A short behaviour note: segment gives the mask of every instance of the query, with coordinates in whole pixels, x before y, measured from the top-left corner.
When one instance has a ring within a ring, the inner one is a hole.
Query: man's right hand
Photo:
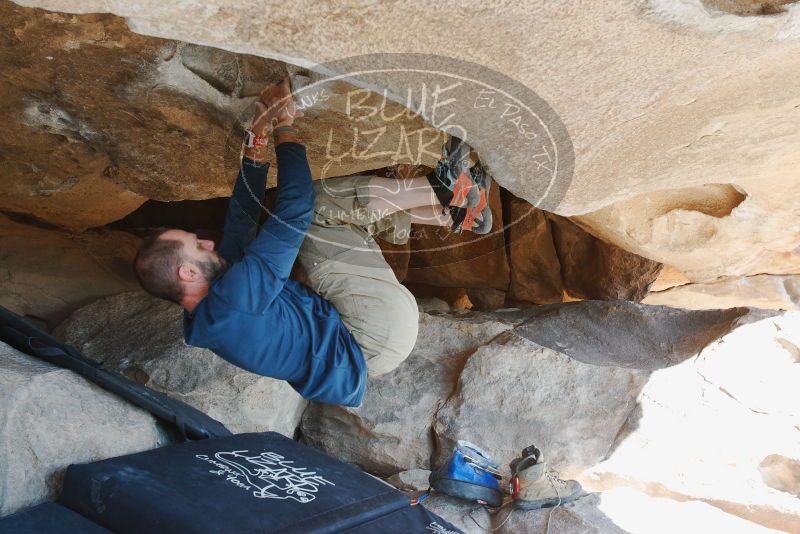
[[[260,100],[266,107],[266,119],[272,129],[282,126],[289,126],[293,124],[295,118],[304,116],[302,112],[298,110],[294,101],[290,86],[289,77],[285,76],[280,82],[268,86],[260,93]]]

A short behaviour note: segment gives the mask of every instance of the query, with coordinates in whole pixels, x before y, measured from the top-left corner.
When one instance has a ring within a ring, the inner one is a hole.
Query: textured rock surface
[[[490,288],[505,291],[509,283],[509,267],[504,246],[503,219],[499,188],[495,181],[491,192],[490,201],[493,217],[492,231],[488,234],[480,236],[469,232],[463,232],[459,235],[453,234],[449,227],[441,227],[426,225],[414,225],[411,243],[411,254],[408,265],[408,271],[404,280],[409,283],[430,285],[440,287],[481,288]]]
[[[740,278],[728,278],[713,282],[685,284],[662,291],[649,293],[642,302],[647,304],[664,305],[680,308],[699,309],[725,308],[743,306],[768,309],[800,310],[800,275],[754,275]]]
[[[287,67],[280,62],[131,33],[122,19],[107,15],[74,16],[21,8],[5,0],[0,3],[0,64],[4,76],[0,77],[1,118],[0,141],[2,164],[0,209],[21,212],[70,229],[82,229],[107,223],[127,215],[149,198],[161,200],[197,199],[228,195],[235,175],[241,139],[241,126],[252,120],[252,102],[264,84],[281,76]],[[436,162],[436,151],[409,150],[394,156],[405,132],[440,146],[439,132],[425,126],[421,119],[402,116],[388,123],[367,117],[357,123],[364,132],[387,126],[381,136],[331,135],[335,132],[351,132],[347,113],[349,84],[338,82],[326,85],[325,95],[320,91],[314,106],[307,102],[306,119],[297,127],[307,145],[314,175],[336,176],[401,162]],[[295,87],[312,82],[312,78],[295,71]],[[392,102],[386,106],[385,113],[394,116],[404,108]],[[384,101],[373,93],[360,104],[368,106]]]
[[[70,464],[93,461],[154,448],[168,442],[152,416],[92,384],[70,371],[56,367],[21,353],[0,342],[0,516],[53,499],[60,487],[64,469]]]
[[[588,494],[571,503],[556,508],[527,511],[507,507],[492,515],[475,505],[445,497],[434,497],[425,502],[426,506],[469,533],[485,533],[492,530],[501,534],[671,534],[677,532],[733,532],[745,534],[776,534],[781,531],[761,526],[726,512],[704,502],[691,500],[679,501],[662,498],[655,498],[629,488],[620,488],[604,492]]]
[[[800,399],[797,384],[800,379],[800,313],[788,312],[780,316],[768,318],[743,326],[707,347],[699,356],[676,366],[653,373],[639,399],[640,406],[632,415],[613,454],[585,477],[584,482],[595,490],[627,485],[655,496],[681,500],[688,498],[706,502],[726,512],[766,527],[792,532],[800,530],[800,502],[785,483],[792,465],[800,460],[800,443],[797,429],[800,422]]]
[[[649,374],[636,369],[653,370],[682,361],[737,326],[748,309],[696,312],[626,303],[591,301],[488,313],[421,314],[420,335],[412,355],[394,372],[370,381],[361,407],[347,408],[312,403],[303,416],[302,435],[310,444],[383,477],[411,469],[428,469],[442,461],[458,438],[481,444],[505,466],[525,446],[533,442],[544,447],[551,463],[563,473],[574,474],[606,458]],[[554,335],[563,330],[570,331],[570,341]]]
[[[187,346],[183,340],[181,308],[138,291],[125,293],[99,300],[77,311],[58,327],[57,334],[86,355],[142,384],[167,393],[203,411],[224,424],[234,433],[272,430],[292,437],[306,403],[287,383],[247,372],[228,363],[208,350]]]
[[[499,318],[484,317],[468,314],[439,316],[422,314],[417,342],[413,352],[405,362],[393,372],[369,381],[362,405],[358,409],[312,403],[304,415],[302,429],[305,439],[312,445],[320,448],[346,462],[356,464],[375,474],[388,475],[414,468],[429,469],[434,446],[431,428],[436,411],[453,390],[465,359],[480,346],[498,334],[513,327],[513,322]]]
[[[647,193],[577,218],[579,222],[594,229],[596,235],[629,251],[676,267],[690,279],[697,282],[712,280],[720,276],[740,276],[763,273],[780,274],[800,272],[797,208],[780,209],[782,202],[793,202],[800,193],[800,180],[787,177],[780,183],[751,181],[749,177],[742,177],[735,186],[724,184],[712,184],[696,187]],[[774,172],[785,173],[782,166],[789,164],[782,161]],[[765,150],[766,146],[758,146],[755,150]]]
[[[623,301],[586,301],[536,307],[529,309],[530,320],[515,330],[517,334],[545,347],[564,353],[577,360],[602,366],[609,365],[650,370],[658,369],[678,363],[700,351],[703,347],[746,322],[773,313],[745,308],[700,311],[680,310],[662,306],[652,306]]]
[[[627,300],[640,301],[647,293],[650,286],[661,270],[661,264],[629,252],[595,237],[564,217],[549,214],[548,218],[552,221],[552,230],[554,246],[558,256],[564,288],[571,298],[589,300]]]
[[[542,211],[511,195],[507,195],[505,203],[511,275],[508,297],[513,300],[544,304],[580,299],[614,300],[618,299],[639,301],[645,296],[661,270],[661,264],[629,252],[597,238],[566,218]]]
[[[723,511],[713,505],[701,501],[687,500],[674,500],[663,498],[654,498],[643,493],[627,488],[621,488],[603,492],[598,497],[597,511],[609,519],[617,528],[610,531],[616,533],[620,530],[632,534],[669,534],[679,532],[733,532],[745,534],[778,534],[779,530],[764,527]],[[598,518],[594,513],[592,519]]]
[[[602,496],[597,494],[589,494],[571,503],[554,509],[528,511],[514,510],[501,527],[499,523],[505,515],[503,511],[494,518],[495,528],[500,527],[497,532],[504,534],[624,534],[627,532],[619,527],[597,508]]]
[[[462,500],[444,495],[434,495],[423,502],[424,506],[431,511],[437,514],[461,530],[466,534],[484,534],[491,525],[492,518],[486,509],[482,505],[466,502]]]
[[[576,149],[575,176],[559,206],[550,208],[563,216],[596,212],[584,220],[595,232],[629,251],[679,268],[695,281],[726,275],[799,272],[800,266],[797,207],[800,203],[800,186],[795,171],[800,165],[796,74],[800,66],[800,6],[792,4],[770,16],[738,16],[697,0],[674,2],[656,0],[577,4],[500,2],[488,13],[478,3],[447,10],[452,25],[471,35],[494,35],[498,38],[466,40],[453,50],[451,36],[438,30],[442,6],[415,5],[412,17],[407,5],[389,3],[357,8],[301,2],[288,11],[279,3],[227,5],[191,2],[150,4],[144,9],[124,0],[23,0],[24,4],[78,12],[112,11],[126,18],[134,31],[284,59],[306,66],[339,58],[377,51],[432,53],[446,51],[462,59],[490,66],[539,93],[561,117]],[[531,183],[530,155],[518,148],[517,138],[506,129],[479,124],[471,101],[458,102],[458,120],[474,134],[471,140],[500,183],[519,197],[534,201],[540,185]]]
[[[429,481],[430,471],[422,469],[412,469],[414,470],[403,471],[389,477],[386,481],[401,490],[410,492],[417,491],[425,491],[429,486]]]
[[[537,304],[548,304],[561,302],[565,299],[564,284],[561,271],[561,265],[554,241],[552,228],[553,222],[547,217],[545,212],[534,207],[522,200],[507,194],[504,206],[508,229],[508,251],[510,270],[510,280],[507,297],[512,300],[525,301]]]
[[[140,240],[133,235],[123,232],[103,230],[74,234],[18,223],[0,214],[0,233],[2,240],[0,247],[0,304],[19,314],[44,321],[51,329],[78,307],[99,297],[131,290],[138,287],[130,264]]]
[[[589,365],[511,334],[504,334],[478,349],[469,359],[460,375],[458,390],[437,413],[434,429],[437,440],[437,466],[445,460],[459,438],[475,443],[488,450],[506,471],[510,462],[526,445],[535,444],[545,452],[549,466],[568,478],[596,464],[607,456],[621,427],[636,403],[636,398],[647,380],[648,373],[627,369]]]

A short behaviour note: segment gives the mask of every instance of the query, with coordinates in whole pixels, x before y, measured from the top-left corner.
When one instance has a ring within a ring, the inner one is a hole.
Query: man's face
[[[180,242],[183,246],[181,252],[184,264],[191,264],[197,267],[205,276],[206,282],[210,282],[214,277],[225,270],[228,266],[227,262],[216,252],[214,242],[210,240],[198,239],[197,234],[176,229],[172,229],[163,233],[159,239],[168,239]]]

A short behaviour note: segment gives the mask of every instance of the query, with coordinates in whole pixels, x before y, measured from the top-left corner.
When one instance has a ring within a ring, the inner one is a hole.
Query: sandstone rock
[[[654,372],[639,397],[640,408],[633,413],[612,455],[583,477],[584,485],[596,490],[628,486],[657,497],[703,501],[727,513],[765,527],[791,532],[800,530],[800,502],[780,480],[788,480],[777,473],[788,474],[800,458],[797,431],[800,421],[798,389],[800,352],[800,313],[787,312],[742,326],[709,346],[696,357],[673,367]]]
[[[544,453],[550,467],[569,477],[604,459],[609,452],[619,430],[635,405],[637,396],[647,380],[647,373],[614,367],[602,367],[586,364],[507,332],[478,349],[467,361],[459,378],[458,390],[437,413],[434,429],[437,442],[437,467],[449,454],[458,439],[462,439],[481,445],[507,472],[509,463],[527,445],[536,444]]]
[[[800,497],[800,459],[794,459],[778,454],[773,454],[766,457],[759,465],[759,470],[765,483],[772,488]]]
[[[655,498],[629,488],[620,488],[600,493],[598,510],[614,523],[620,530],[633,534],[668,534],[676,532],[731,532],[751,534],[778,534],[779,530],[767,528],[725,512],[713,504],[695,500]]]
[[[505,206],[508,228],[510,279],[508,298],[512,300],[526,301],[538,304],[547,304],[561,302],[564,298],[564,286],[561,273],[561,264],[556,250],[551,226],[553,224],[543,211],[534,207],[529,203],[508,194]]]
[[[639,301],[646,295],[650,286],[658,275],[661,268],[659,263],[625,251],[617,246],[596,238],[566,218],[551,214],[547,216],[552,222],[552,231],[565,289],[570,296],[581,299],[614,300],[628,300]]]
[[[69,464],[93,461],[154,448],[168,443],[167,437],[151,415],[92,384],[71,371],[59,368],[24,354],[0,342],[0,467],[0,517],[54,498],[60,488],[64,470]]]
[[[628,488],[622,488],[586,495],[571,503],[554,508],[526,511],[509,506],[493,514],[474,504],[445,496],[435,495],[424,502],[425,506],[443,517],[468,533],[485,533],[491,530],[503,534],[666,534],[677,532],[694,532],[699,528],[704,531],[756,534],[775,534],[780,531],[764,527],[732,515],[701,501],[677,501],[664,498],[655,498]]]
[[[783,13],[787,10],[786,4],[794,3],[797,0],[702,0],[703,3],[710,8],[738,15],[773,15]]]
[[[583,301],[530,308],[530,319],[514,330],[518,335],[583,362],[604,366],[609,365],[638,369],[653,370],[676,364],[696,354],[711,342],[749,321],[773,314],[771,312],[738,308],[723,310],[680,310],[662,306],[652,306],[623,301]]]
[[[121,18],[107,15],[64,15],[17,7],[7,1],[0,6],[0,33],[7,44],[0,51],[4,80],[0,87],[3,103],[0,113],[3,174],[0,209],[28,214],[53,224],[76,230],[101,225],[126,216],[149,198],[160,200],[202,199],[229,195],[237,167],[243,128],[252,118],[254,98],[265,84],[287,72],[285,63],[132,33]],[[388,123],[379,117],[349,115],[354,94],[362,110],[385,103],[382,95],[358,90],[341,80],[314,87],[315,80],[293,69],[296,90],[309,83],[312,87],[298,97],[307,119],[297,126],[307,146],[315,177],[343,175],[397,163],[435,163],[442,134],[392,101],[383,107],[384,113],[396,118]],[[414,147],[398,148],[411,136]]]
[[[140,240],[127,232],[104,230],[73,234],[17,222],[0,214],[0,233],[2,237],[2,251],[0,255],[0,305],[29,318],[43,321],[46,328],[52,328],[78,307],[99,297],[131,290],[138,287],[130,265]]]
[[[726,278],[715,282],[685,284],[665,290],[648,294],[642,303],[692,309],[704,309],[736,307],[743,306],[768,309],[800,310],[800,275],[755,275],[739,278]]]
[[[446,302],[451,310],[466,310],[471,309],[472,305],[464,288],[452,288],[432,286],[420,284],[403,283],[414,295],[418,299],[434,299]]]
[[[428,313],[433,312],[441,312],[446,313],[451,311],[450,305],[444,300],[433,297],[428,297],[416,298],[420,311]]]
[[[511,274],[508,297],[512,300],[544,304],[555,303],[573,299],[613,300],[618,299],[639,301],[644,297],[661,270],[659,263],[628,252],[612,244],[595,237],[568,219],[538,209],[508,193],[506,201],[509,259]]]
[[[576,218],[581,224],[592,228],[597,236],[636,254],[675,266],[693,282],[707,282],[723,276],[744,276],[764,273],[789,274],[800,272],[796,220],[786,220],[780,214],[779,204],[800,194],[800,186],[791,181],[779,186],[756,182],[743,178],[734,185],[714,184],[684,189],[650,192]],[[784,171],[775,169],[778,176]]]
[[[551,509],[534,510],[528,511],[515,509],[511,511],[498,513],[494,518],[494,522],[500,534],[627,534],[627,532],[618,526],[597,507],[601,500],[601,495],[595,494],[589,494],[571,503]],[[505,517],[505,513],[510,513],[507,521],[500,526],[501,516]]]
[[[663,265],[662,269],[657,277],[650,286],[650,292],[657,292],[666,290],[675,287],[690,283],[691,281],[684,274],[674,267],[669,265]]]
[[[489,311],[503,308],[506,298],[506,292],[491,288],[472,288],[466,290],[468,298],[472,304],[472,310]]]
[[[417,491],[426,491],[429,487],[429,481],[430,471],[422,469],[413,469],[408,471],[403,471],[392,476],[387,479],[388,482],[400,490],[412,492]]]
[[[572,183],[557,183],[538,206],[565,215],[596,214],[587,222],[595,233],[632,252],[676,267],[697,281],[728,275],[798,272],[800,183],[793,177],[800,164],[796,79],[800,58],[797,5],[790,5],[771,16],[738,16],[755,6],[782,2],[729,2],[721,0],[669,2],[653,0],[566,8],[561,2],[504,3],[488,15],[478,3],[452,12],[451,23],[469,35],[493,35],[497,38],[460,42],[457,57],[491,67],[537,92],[558,112],[574,144],[575,172]],[[233,51],[286,59],[307,66],[374,51],[423,54],[452,49],[452,36],[439,31],[439,7],[418,5],[411,17],[407,6],[389,3],[372,6],[367,10],[331,6],[321,11],[304,6],[282,11],[278,2],[270,2],[255,14],[249,5],[228,5],[221,11],[213,7],[223,2],[166,4],[140,9],[123,0],[23,0],[27,4],[77,12],[111,11],[125,17],[135,32],[218,46]],[[530,152],[506,119],[490,124],[475,110],[475,98],[463,98],[451,104],[457,124],[467,129],[471,142],[499,182],[516,195],[535,204],[542,198],[543,183],[533,178]],[[736,189],[747,198],[723,217],[705,213],[702,205],[737,196],[725,192],[697,191],[710,184]],[[398,78],[387,84],[390,93],[404,96],[405,80]],[[642,195],[650,195],[657,215],[644,215]],[[723,4],[741,6],[724,12],[711,7]],[[597,212],[615,203],[618,213]],[[324,25],[309,22],[330,15]],[[420,73],[416,87],[429,80]],[[415,64],[422,65],[425,58],[414,57]],[[460,73],[469,77],[477,67]],[[753,99],[742,95],[758,95],[758,106]]]
[[[404,281],[408,271],[408,266],[410,258],[410,242],[400,245],[394,244],[378,237],[376,240],[380,247],[387,262],[392,268],[399,281]]]
[[[491,526],[492,519],[489,513],[482,505],[466,501],[445,495],[435,494],[424,501],[423,505],[428,509],[440,516],[461,530],[466,534],[484,534]]]
[[[407,360],[391,373],[370,380],[361,407],[353,408],[311,403],[303,418],[302,429],[304,438],[312,445],[346,462],[356,464],[372,473],[387,476],[413,468],[429,469],[434,446],[431,428],[436,411],[453,390],[464,360],[477,348],[498,334],[513,327],[514,323],[503,319],[501,313],[489,318],[467,313],[448,315],[434,315],[421,314],[419,334],[415,348]]]
[[[449,227],[442,227],[426,225],[413,225],[411,244],[411,254],[404,282],[441,287],[470,288],[491,288],[506,291],[509,281],[509,270],[505,250],[502,211],[499,186],[493,181],[490,200],[493,216],[492,232],[485,235],[478,235],[465,231],[457,235],[452,233]]]
[[[183,339],[181,307],[138,291],[125,293],[99,300],[78,310],[57,328],[57,334],[90,358],[103,362],[106,367],[119,371],[135,381],[171,395],[197,408],[223,423],[234,433],[272,430],[292,437],[307,403],[286,382],[256,375],[235,367],[208,350],[187,346]]]

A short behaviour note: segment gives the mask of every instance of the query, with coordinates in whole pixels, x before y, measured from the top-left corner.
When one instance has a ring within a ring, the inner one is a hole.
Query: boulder
[[[151,449],[168,443],[168,437],[151,415],[89,382],[72,372],[52,365],[22,353],[0,342],[0,467],[0,517],[54,498],[60,489],[64,471],[69,464],[88,462]]]
[[[772,454],[764,458],[758,466],[765,484],[775,489],[792,494],[800,498],[800,459],[787,457],[779,454]]]
[[[434,451],[434,438],[430,430],[437,410],[452,392],[465,361],[477,348],[502,332],[514,327],[514,318],[504,319],[502,313],[489,317],[467,312],[462,314],[420,314],[419,335],[414,349],[409,357],[393,372],[370,380],[361,406],[357,408],[311,403],[303,418],[302,433],[308,443],[346,462],[355,464],[372,473],[385,476],[412,469],[429,469],[431,457]]]
[[[597,494],[599,502],[593,519],[597,518],[596,514],[602,514],[601,524],[611,522],[616,528],[609,531],[614,533],[625,532],[633,534],[669,534],[677,532],[724,532],[748,534],[777,534],[781,531],[759,525],[731,514],[711,503],[679,497],[676,499],[651,497],[645,493],[628,488],[619,488]]]
[[[554,246],[558,256],[565,291],[573,298],[588,300],[625,300],[640,301],[647,293],[650,286],[657,277],[661,269],[661,264],[625,250],[613,244],[596,238],[567,218],[548,213],[551,224]]]
[[[507,293],[504,291],[491,288],[472,288],[466,290],[468,298],[472,305],[472,310],[486,311],[497,310],[504,307]]]
[[[0,214],[0,232],[3,241],[0,256],[0,305],[40,323],[47,329],[54,327],[75,309],[97,298],[139,288],[130,265],[141,239],[127,233],[107,229],[75,234],[19,222]]]
[[[769,275],[763,274],[736,278],[725,278],[714,282],[684,284],[661,291],[649,293],[642,302],[648,304],[669,306],[678,308],[695,309],[730,308],[743,306],[767,309],[800,310],[800,275]]]
[[[441,494],[434,494],[423,502],[423,506],[444,519],[467,534],[484,534],[491,529],[492,517],[484,506]]]
[[[404,282],[447,288],[490,288],[505,291],[509,283],[509,269],[505,249],[503,217],[499,186],[493,181],[490,197],[490,204],[493,216],[492,232],[484,235],[477,235],[471,232],[465,231],[460,234],[454,234],[449,227],[415,224],[412,229],[411,242],[411,254]]]
[[[449,23],[467,35],[492,35],[493,39],[468,39],[458,43],[458,58],[474,63],[458,72],[468,81],[486,64],[499,74],[487,81],[516,96],[520,87],[535,90],[558,114],[565,128],[552,128],[554,137],[570,135],[574,162],[562,151],[559,164],[566,171],[539,176],[535,158],[543,145],[530,146],[514,126],[523,124],[522,115],[496,113],[492,121],[477,108],[474,93],[436,110],[436,115],[467,130],[471,142],[502,186],[539,207],[565,216],[582,215],[593,233],[629,251],[678,268],[696,281],[761,273],[784,274],[800,271],[799,226],[800,185],[795,172],[800,165],[796,73],[800,67],[797,6],[773,2],[706,0],[596,3],[571,7],[541,0],[530,3],[507,3],[488,14],[478,2],[450,12]],[[305,67],[375,51],[420,55],[409,58],[422,72],[391,78],[368,74],[377,64],[366,60],[352,77],[354,83],[373,83],[402,100],[411,81],[418,106],[420,90],[447,61],[425,56],[453,49],[452,35],[441,31],[437,6],[416,6],[412,15],[406,6],[390,3],[373,5],[367,10],[334,4],[320,10],[305,4],[286,11],[274,0],[256,12],[248,5],[219,1],[166,3],[139,8],[124,0],[19,0],[24,4],[80,13],[113,12],[124,17],[135,33],[168,37],[266,57],[287,58]],[[46,34],[26,41],[40,48],[57,39]],[[16,58],[41,58],[52,48],[37,53],[13,52]],[[539,115],[524,122],[529,127],[536,118],[549,119],[547,109],[536,109]],[[81,43],[80,57],[97,66],[83,48],[99,48]]]
[[[627,534],[627,531],[618,526],[597,507],[601,501],[601,494],[588,494],[571,503],[550,509],[530,510],[530,511],[514,509],[507,512],[501,512],[496,515],[493,522],[499,534]],[[505,514],[509,514],[507,520],[500,526]]]
[[[510,273],[510,282],[507,295],[509,299],[540,304],[558,303],[564,301],[564,285],[562,277],[560,260],[555,245],[552,228],[553,223],[546,213],[523,200],[507,193],[504,207],[507,220],[508,250]]]
[[[597,238],[567,218],[540,210],[525,201],[508,194],[505,205],[508,211],[506,232],[509,240],[509,260],[511,275],[508,297],[512,300],[546,304],[578,299],[587,300],[627,300],[640,301],[646,294],[661,270],[662,264],[628,252],[613,244]]]
[[[586,301],[534,307],[529,310],[529,320],[515,330],[517,334],[540,345],[565,354],[579,361],[604,366],[609,365],[636,369],[653,370],[676,364],[696,354],[708,344],[745,323],[770,315],[774,312],[737,308],[721,310],[682,310],[661,306],[653,306],[624,301]]]
[[[650,286],[650,292],[658,292],[682,285],[687,284],[692,282],[684,274],[674,267],[665,264],[657,277]]]
[[[410,258],[410,242],[400,245],[392,243],[377,236],[376,241],[380,247],[387,262],[393,270],[399,281],[404,281],[408,271],[408,265]]]
[[[468,534],[484,534],[489,531],[504,534],[624,534],[628,532],[618,526],[600,510],[603,495],[599,494],[586,495],[573,502],[554,508],[527,511],[515,508],[510,502],[503,508],[492,513],[480,505],[443,495],[434,494],[422,504]]]
[[[109,15],[63,15],[25,8],[6,2],[0,4],[0,34],[6,44],[0,51],[0,64],[5,75],[1,84],[0,143],[3,169],[0,209],[27,214],[55,225],[78,231],[120,219],[149,199],[164,200],[204,199],[229,195],[238,165],[243,129],[252,120],[255,99],[265,84],[287,74],[287,66],[279,61],[132,33],[123,19]],[[435,163],[443,135],[400,105],[340,80],[320,85],[312,74],[292,67],[292,79],[306,118],[296,126],[307,147],[314,177],[343,175],[399,163]],[[354,114],[353,110],[382,107],[383,115]]]
[[[652,496],[674,499],[703,501],[722,511],[763,527],[792,532],[800,530],[800,501],[795,497],[799,487],[792,477],[800,460],[797,430],[800,425],[800,390],[796,387],[800,376],[800,312],[788,312],[744,325],[708,346],[696,357],[672,367],[654,372],[638,398],[639,408],[632,413],[611,456],[581,477],[584,485],[598,491],[618,487],[631,487]]]
[[[411,469],[413,470],[403,471],[391,476],[386,481],[402,491],[413,492],[420,492],[429,489],[429,481],[430,471],[422,469]]]
[[[56,329],[56,333],[84,354],[144,385],[169,394],[195,407],[223,423],[234,433],[246,432],[275,431],[292,438],[307,402],[285,382],[247,372],[227,362],[209,350],[189,346],[184,343],[182,324],[182,309],[175,304],[155,298],[141,291],[124,293],[96,301],[78,310]]]
[[[636,398],[647,380],[647,372],[608,366],[601,367],[584,363],[529,341],[509,332],[478,348],[469,358],[460,374],[458,388],[437,413],[434,428],[437,446],[436,466],[443,462],[459,439],[472,442],[487,450],[506,472],[511,460],[518,456],[524,447],[534,444],[542,450],[550,467],[569,477],[603,460],[610,451],[618,433],[636,403]]]

